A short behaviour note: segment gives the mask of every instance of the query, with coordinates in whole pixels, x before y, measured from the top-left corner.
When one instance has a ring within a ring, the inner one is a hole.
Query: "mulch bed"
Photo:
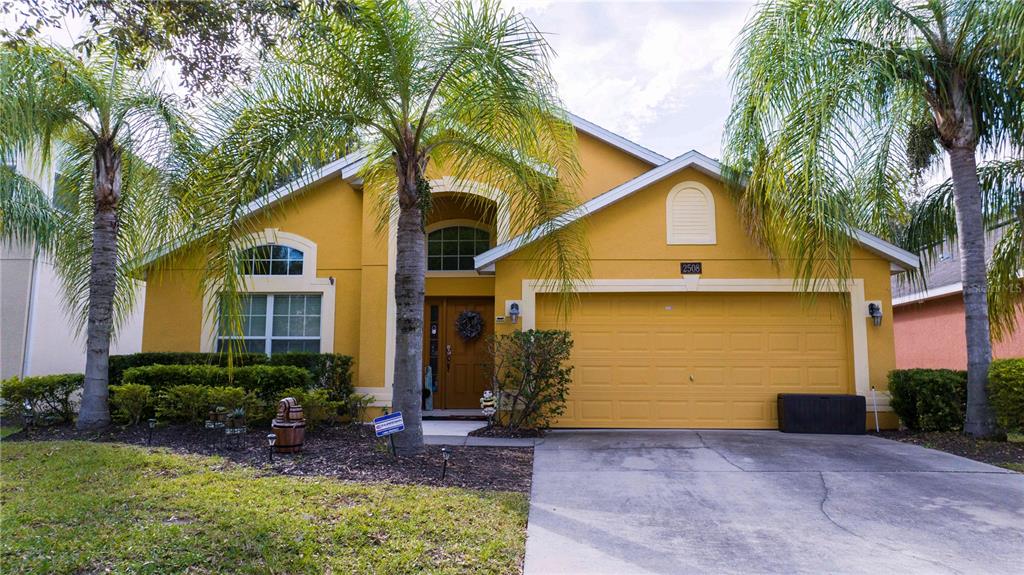
[[[991,441],[971,438],[957,432],[915,432],[907,430],[898,431],[883,431],[878,434],[885,438],[914,444],[943,451],[978,461],[996,465],[1009,463],[1024,464],[1024,443],[1004,441]]]
[[[491,427],[483,427],[469,432],[469,436],[482,437],[505,438],[537,438],[543,436],[543,431],[532,429],[526,429],[514,431],[504,427],[493,426]]]
[[[183,453],[220,456],[235,463],[259,468],[278,474],[304,476],[327,476],[345,480],[427,485],[529,493],[531,484],[533,448],[511,448],[447,446],[450,458],[445,479],[441,480],[443,458],[440,446],[428,445],[421,455],[396,457],[391,455],[384,441],[377,439],[370,426],[349,426],[322,428],[307,432],[303,452],[292,454],[274,454],[274,465],[269,465],[266,438],[270,428],[251,428],[237,446],[220,432],[189,425],[158,426],[153,432],[152,445]],[[113,426],[100,432],[80,432],[70,426],[58,426],[22,431],[3,439],[9,441],[79,440],[147,445],[148,427],[144,425],[121,427]]]

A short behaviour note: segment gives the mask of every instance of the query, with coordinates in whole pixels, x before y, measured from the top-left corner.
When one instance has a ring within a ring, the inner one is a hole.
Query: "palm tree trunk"
[[[965,147],[949,148],[957,221],[959,250],[961,255],[961,273],[966,324],[965,329],[968,366],[967,403],[965,433],[977,437],[993,436],[997,429],[993,412],[989,405],[987,389],[987,377],[992,354],[988,313],[985,247],[985,232],[982,213],[982,199],[974,149]]]
[[[396,341],[392,404],[394,409],[402,412],[406,430],[394,436],[396,452],[403,455],[419,453],[423,448],[423,439],[421,419],[422,380],[423,314],[426,265],[425,236],[415,177],[406,178],[400,169],[399,193],[401,198],[397,229],[397,243],[395,277]]]
[[[116,279],[118,223],[117,204],[120,197],[121,179],[121,155],[108,141],[97,145],[94,155],[94,193],[95,199],[88,307],[85,382],[77,425],[78,429],[94,429],[107,426],[110,422],[108,395],[109,350],[113,323],[113,305]]]

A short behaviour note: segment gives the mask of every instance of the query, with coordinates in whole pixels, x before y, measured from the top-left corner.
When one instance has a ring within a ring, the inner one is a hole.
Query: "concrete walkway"
[[[424,443],[430,445],[476,446],[499,447],[533,447],[537,440],[529,438],[502,438],[474,437],[467,435],[472,431],[484,427],[487,423],[479,421],[451,420],[423,420]]]
[[[766,573],[1024,573],[1024,475],[929,449],[870,436],[791,435],[770,431],[682,431],[555,431],[536,446],[525,567],[525,574]]]

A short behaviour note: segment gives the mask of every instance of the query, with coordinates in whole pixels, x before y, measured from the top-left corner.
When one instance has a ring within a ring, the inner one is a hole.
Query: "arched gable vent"
[[[713,195],[708,188],[696,182],[684,182],[672,188],[667,197],[666,211],[667,217],[667,244],[716,244],[715,208]]]

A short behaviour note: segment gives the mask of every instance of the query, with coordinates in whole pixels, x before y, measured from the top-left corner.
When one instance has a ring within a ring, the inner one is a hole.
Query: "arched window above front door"
[[[490,233],[485,230],[468,226],[450,226],[432,231],[427,236],[427,270],[432,271],[471,271],[475,269],[474,257],[490,249]]]
[[[243,250],[240,259],[240,272],[245,275],[266,276],[303,276],[304,255],[302,251],[288,246],[264,244]]]

